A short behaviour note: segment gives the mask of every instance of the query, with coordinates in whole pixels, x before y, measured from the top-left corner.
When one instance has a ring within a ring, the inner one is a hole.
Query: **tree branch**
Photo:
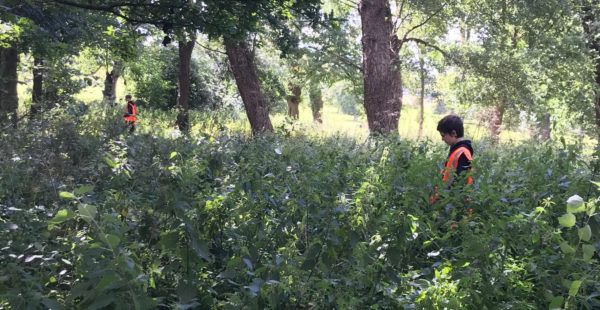
[[[428,47],[430,47],[438,51],[444,55],[444,57],[451,58],[449,54],[448,54],[443,50],[439,47],[424,40],[417,38],[405,38],[401,40],[403,42],[402,43],[410,41],[416,42],[416,43],[424,45]]]
[[[427,17],[424,21],[408,30],[405,34],[403,38],[403,40],[406,39],[411,32],[423,26],[428,23],[431,19],[437,15],[444,9],[445,5],[445,2],[440,8],[431,15]]]

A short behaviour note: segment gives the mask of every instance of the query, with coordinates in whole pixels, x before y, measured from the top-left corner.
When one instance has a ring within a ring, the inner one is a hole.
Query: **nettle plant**
[[[563,264],[570,273],[563,281],[562,285],[569,289],[567,297],[561,296],[553,296],[549,309],[562,308],[569,308],[569,302],[577,304],[591,300],[594,304],[598,302],[596,297],[600,295],[598,283],[600,273],[598,259],[593,257],[596,251],[596,246],[600,244],[598,237],[593,235],[593,230],[590,224],[595,225],[599,224],[593,218],[599,214],[596,213],[597,198],[592,199],[585,202],[583,198],[578,195],[573,195],[567,200],[566,213],[558,218],[558,222],[561,228],[558,233],[557,241],[564,256]],[[593,183],[600,188],[600,183],[596,182],[591,182]]]

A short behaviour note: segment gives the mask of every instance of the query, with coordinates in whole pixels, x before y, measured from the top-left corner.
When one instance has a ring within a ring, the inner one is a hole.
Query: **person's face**
[[[125,97],[125,101],[130,101],[131,99],[131,97]]]
[[[448,145],[452,145],[457,142],[458,138],[455,130],[454,130],[450,133],[448,133],[440,132],[441,137],[444,142]]]

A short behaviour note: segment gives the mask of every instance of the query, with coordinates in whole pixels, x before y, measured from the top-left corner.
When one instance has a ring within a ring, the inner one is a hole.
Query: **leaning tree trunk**
[[[17,65],[19,61],[19,55],[16,47],[14,44],[9,47],[4,47],[0,46],[0,122],[3,122],[10,118],[14,127],[17,125],[17,112],[18,104],[17,83],[18,79],[17,72]]]
[[[385,133],[397,132],[400,112],[402,104],[402,80],[398,55],[400,45],[391,43],[398,38],[393,32],[392,18],[388,0],[362,0],[359,5],[359,12],[361,16],[362,30],[363,64],[364,104],[370,131],[374,132]]]
[[[321,124],[323,123],[321,114],[322,112],[323,106],[322,93],[320,87],[316,85],[311,85],[311,87],[309,93],[310,100],[312,113],[313,117],[313,121],[317,122],[317,123]]]
[[[420,90],[419,107],[418,130],[418,138],[422,137],[423,126],[424,120],[424,108],[425,86],[425,64],[424,57],[425,49],[421,47],[420,52],[420,56],[419,60],[420,66]]]
[[[39,57],[34,57],[33,76],[32,105],[30,108],[30,114],[29,116],[32,120],[40,111],[42,106],[43,96],[43,82],[44,70],[43,59]]]
[[[236,42],[226,38],[225,41],[226,52],[235,78],[237,87],[243,102],[253,135],[256,135],[268,130],[273,129],[269,116],[265,98],[261,90],[260,83],[256,71],[253,55],[246,44],[243,42]]]
[[[291,93],[287,98],[288,112],[288,116],[293,119],[298,119],[299,117],[299,105],[301,97],[301,87],[290,82],[289,86],[289,90]]]
[[[190,90],[190,71],[191,57],[195,42],[195,37],[193,36],[189,41],[185,42],[180,41],[178,49],[179,53],[179,59],[178,66],[179,64],[177,95],[177,106],[179,110],[179,113],[177,117],[176,123],[181,131],[187,132],[189,128],[189,99],[191,91]]]

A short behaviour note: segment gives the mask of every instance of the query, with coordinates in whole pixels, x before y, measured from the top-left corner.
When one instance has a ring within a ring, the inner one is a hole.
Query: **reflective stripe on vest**
[[[443,176],[442,179],[444,181],[448,181],[449,185],[453,182],[455,173],[458,167],[458,163],[460,156],[464,154],[469,161],[473,160],[472,159],[471,152],[465,147],[463,146],[456,149],[449,157],[444,169],[443,168],[441,172]],[[467,184],[472,184],[473,182],[471,176],[468,176],[467,180]],[[470,167],[470,172],[474,168]]]
[[[125,117],[125,121],[135,122],[136,120],[136,108],[135,104],[128,102],[128,107],[131,106],[131,112],[132,110],[131,116],[127,116]],[[129,109],[128,108],[126,112],[129,113]]]

